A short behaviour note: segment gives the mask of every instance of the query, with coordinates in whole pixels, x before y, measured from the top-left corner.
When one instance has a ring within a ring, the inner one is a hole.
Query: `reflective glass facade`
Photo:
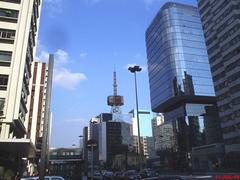
[[[146,35],[146,40],[148,64],[149,79],[151,98],[151,103],[153,111],[161,104],[177,96],[215,96],[208,58],[206,47],[199,15],[196,7],[173,3],[166,3],[160,10],[147,30]]]
[[[197,8],[191,6],[175,3],[166,3],[160,10],[148,28],[146,34],[146,38],[148,66],[149,79],[151,98],[152,111],[164,113],[164,123],[172,123],[173,135],[176,142],[176,146],[172,147],[170,152],[176,152],[174,159],[174,164],[168,165],[175,169],[198,168],[205,168],[210,170],[213,165],[220,162],[222,154],[216,149],[210,152],[207,145],[222,143],[222,138],[220,124],[216,105],[216,101],[214,89],[203,32],[201,23]],[[205,162],[201,162],[201,158],[193,148],[206,146],[204,152]]]

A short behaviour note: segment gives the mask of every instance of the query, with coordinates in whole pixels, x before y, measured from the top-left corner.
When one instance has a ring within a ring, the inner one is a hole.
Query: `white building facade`
[[[21,157],[33,157],[36,150],[32,141],[27,136],[29,121],[28,115],[30,108],[30,102],[32,87],[31,88],[33,70],[34,66],[32,65],[35,57],[38,34],[40,14],[42,4],[41,0],[0,0],[0,77],[0,147],[1,155],[7,156],[13,158],[16,164],[11,167],[5,167],[3,162],[8,160],[7,159],[2,161],[0,165],[4,169],[18,169],[17,164],[21,164]]]

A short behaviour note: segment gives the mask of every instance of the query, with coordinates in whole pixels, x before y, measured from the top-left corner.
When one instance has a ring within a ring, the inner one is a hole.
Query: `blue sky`
[[[79,143],[78,135],[82,135],[82,128],[87,125],[90,119],[102,112],[109,112],[111,108],[107,106],[107,96],[113,94],[112,81],[112,77],[114,66],[116,67],[119,90],[119,94],[124,96],[125,100],[125,105],[121,108],[125,114],[135,107],[134,81],[133,75],[129,73],[126,67],[132,64],[137,64],[144,68],[138,75],[139,105],[140,109],[150,109],[150,100],[148,78],[146,67],[147,63],[145,45],[145,33],[146,29],[157,12],[167,0],[43,0],[43,6],[41,18],[39,37],[39,41],[37,53],[38,59],[46,61],[48,53],[55,53],[54,82],[52,96],[52,110],[53,114],[51,147],[68,147]],[[180,2],[188,4],[196,5],[196,0],[177,0],[174,2]]]

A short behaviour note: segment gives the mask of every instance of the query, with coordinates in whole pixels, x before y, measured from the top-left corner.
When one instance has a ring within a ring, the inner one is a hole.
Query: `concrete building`
[[[142,140],[143,155],[147,158],[145,159],[148,159],[154,157],[155,154],[154,145],[153,137],[151,137],[143,136],[141,140]]]
[[[111,121],[107,122],[102,122],[99,130],[99,161],[100,161],[108,167],[111,168],[112,166],[114,155],[123,154],[126,152],[131,150],[133,146],[133,141],[132,137],[130,133],[130,124],[125,122],[117,121]]]
[[[153,136],[154,148],[156,152],[155,144],[156,144],[157,133],[156,131],[158,126],[164,123],[164,115],[162,113],[158,113],[156,117],[155,117],[151,120],[152,124],[152,130]]]
[[[156,127],[164,123],[164,115],[162,113],[158,113],[159,114],[155,115],[157,116],[152,119],[152,133],[154,131],[155,127]]]
[[[153,137],[145,136],[141,136],[140,140],[141,142],[141,148],[142,154],[146,159],[153,158],[155,155],[154,144]],[[134,153],[135,151],[138,155],[138,136],[133,136],[133,147]]]
[[[39,20],[41,9],[41,0],[30,0],[26,1],[22,0],[1,0],[0,5],[0,83],[0,148],[2,159],[0,165],[5,170],[9,169],[13,171],[21,171],[24,163],[22,159],[24,157],[34,157],[36,149],[35,149],[34,144],[31,140],[27,138],[28,123],[29,121],[28,114],[30,106],[31,80],[33,69],[32,63],[35,56],[38,33],[39,25]]]
[[[123,121],[118,121],[111,119],[113,118],[112,113],[102,113],[95,117],[90,120],[89,127],[84,129],[84,134],[83,143],[86,144],[87,140],[94,139],[97,141],[98,146],[96,150],[95,149],[93,154],[94,168],[98,170],[101,166],[112,167],[113,159],[115,155],[120,154],[132,149],[133,141],[131,134],[131,124]],[[89,168],[92,157],[91,152],[84,148],[83,153],[85,163]],[[85,168],[87,172],[87,167],[85,167]],[[124,115],[120,117],[125,117]]]
[[[217,163],[221,163],[221,158],[222,154],[217,154],[218,150],[214,151],[209,151],[205,147],[205,154],[207,157],[214,156],[214,158],[208,158],[210,166],[202,166],[200,157],[191,158],[192,148],[202,146],[208,144],[207,139],[211,139],[211,143],[218,143],[222,141],[221,136],[220,122],[217,113],[215,93],[209,65],[207,52],[200,19],[197,8],[189,5],[185,5],[177,3],[165,3],[157,14],[146,31],[146,40],[149,78],[150,85],[151,105],[153,112],[164,113],[164,119],[165,123],[172,123],[173,131],[176,141],[177,156],[173,160],[172,167],[175,169],[184,169],[192,167],[191,161],[199,164],[195,167],[212,169],[210,168]],[[210,134],[214,137],[207,137],[205,136]]]
[[[88,133],[88,140],[93,139],[97,141],[98,147],[94,152],[93,155],[94,162],[95,166],[99,166],[99,157],[101,153],[100,152],[103,140],[100,138],[101,134],[99,134],[101,129],[102,123],[110,121],[112,121],[113,115],[112,117],[112,113],[102,113],[97,116],[91,119],[89,124]],[[88,162],[92,162],[91,161],[92,156],[90,152],[88,152]]]
[[[27,133],[27,139],[31,139],[32,142],[35,146],[37,150],[36,155],[36,159],[37,163],[40,156],[42,143],[43,131],[43,126],[45,118],[44,116],[46,109],[45,105],[46,103],[46,90],[47,86],[53,86],[48,84],[47,85],[48,73],[48,66],[46,63],[40,62],[34,62],[34,69],[33,74],[32,87],[30,105],[28,126]],[[50,144],[49,140],[50,138],[51,130],[50,132],[51,127],[49,125],[48,144]],[[52,120],[50,116],[50,125]]]
[[[99,139],[100,133],[99,135],[100,125],[101,127],[100,119],[96,117],[97,118],[92,118],[90,121],[88,131],[89,135],[88,133],[88,140],[95,140],[97,143],[99,147],[99,143],[100,144],[102,143],[98,141],[102,139]],[[91,162],[92,158],[94,158],[93,159],[94,164],[96,167],[96,169],[99,165],[99,148],[95,149],[97,150],[94,150],[93,154],[89,151],[88,154],[88,162]],[[93,155],[93,157],[92,157],[92,155]]]
[[[82,178],[83,168],[83,161],[81,157],[80,150],[79,148],[51,148],[49,151],[49,174],[51,175],[64,177],[67,180],[71,180],[80,179]]]
[[[154,147],[156,152],[160,150],[171,149],[177,150],[176,149],[176,142],[175,137],[173,133],[173,128],[172,123],[164,123],[159,125],[154,128]]]
[[[164,123],[164,115],[160,113],[153,119],[152,120],[152,127],[153,135],[154,147],[156,152],[160,150],[167,149],[176,149],[176,142],[173,131],[173,127],[171,122],[169,123]]]
[[[207,0],[198,0],[198,6],[201,17],[202,25],[204,32],[209,60],[217,99],[217,103],[219,110],[219,115],[221,119],[221,124],[226,153],[235,152],[240,153],[240,82],[240,70],[239,66],[240,62],[240,30],[239,14],[240,8],[240,1],[236,0],[215,1]]]

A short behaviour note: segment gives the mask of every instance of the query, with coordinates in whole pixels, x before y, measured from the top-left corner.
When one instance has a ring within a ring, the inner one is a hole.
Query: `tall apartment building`
[[[158,113],[151,121],[152,125],[152,132],[153,136],[154,148],[156,150],[155,146],[156,147],[155,143],[156,145],[157,133],[157,127],[162,124],[164,124],[164,115],[162,113]]]
[[[190,154],[198,154],[193,151],[193,147],[197,147],[209,144],[217,143],[221,143],[220,123],[216,111],[216,99],[209,65],[207,52],[200,19],[198,9],[192,6],[176,3],[165,3],[157,14],[146,31],[146,40],[149,78],[152,111],[160,113],[164,113],[164,119],[165,123],[172,123],[174,138],[176,139],[177,153],[175,160],[178,164],[173,167],[182,169],[190,167],[192,162],[196,168],[212,168],[213,164],[217,163],[221,163],[222,150],[217,148],[208,152],[209,145],[202,148],[200,153],[192,159]],[[214,155],[214,161],[207,158]],[[207,133],[212,136],[206,137]],[[200,154],[205,155],[205,157],[201,157]],[[209,132],[216,132],[215,134]]]
[[[0,0],[0,77],[0,151],[1,161],[0,166],[6,169],[17,170],[22,162],[22,157],[34,156],[35,149],[30,139],[26,139],[28,124],[28,115],[30,104],[30,98],[31,88],[30,83],[32,75],[32,70],[33,68],[32,63],[35,56],[39,25],[39,20],[41,9],[41,0]]]
[[[160,150],[171,149],[175,150],[175,141],[173,131],[173,127],[172,123],[157,123],[157,118],[156,118],[152,120],[153,128],[153,133],[154,147],[156,152]]]
[[[32,87],[30,103],[30,107],[28,115],[29,115],[27,134],[27,139],[31,139],[32,142],[37,150],[36,155],[36,159],[37,163],[40,156],[42,143],[43,133],[43,127],[45,120],[46,106],[46,90],[48,86],[52,87],[52,84],[48,84],[48,71],[54,71],[51,67],[49,68],[47,63],[41,62],[34,62],[33,64],[34,68],[32,82]],[[49,145],[50,134],[51,134],[50,130],[51,118],[50,116],[49,121],[48,139],[48,143]]]
[[[153,137],[145,136],[141,136],[140,140],[141,144],[141,148],[142,154],[146,159],[153,158],[155,155],[154,144]],[[138,146],[138,136],[133,136],[133,150],[137,153],[139,153]]]
[[[221,119],[221,124],[226,153],[233,152],[240,152],[240,67],[239,69],[240,61],[240,23],[239,19],[240,5],[240,0],[198,0],[198,5],[205,37],[211,69],[217,99],[217,103],[219,110],[219,115]]]

